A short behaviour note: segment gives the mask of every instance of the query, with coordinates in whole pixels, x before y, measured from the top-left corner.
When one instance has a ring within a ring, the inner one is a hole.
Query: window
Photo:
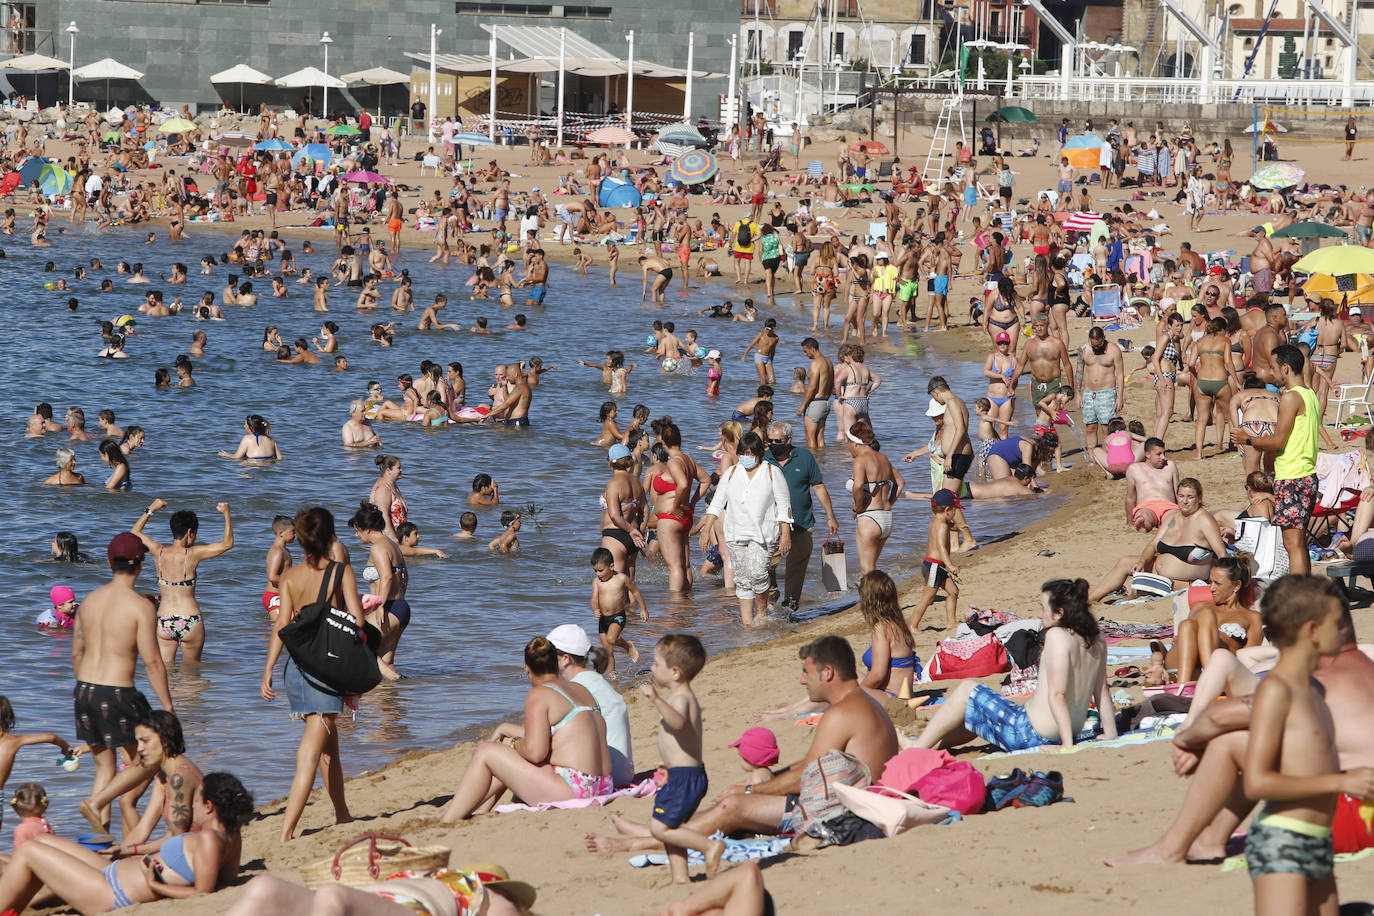
[[[198,4],[227,5],[241,5],[264,6],[270,5],[270,0],[193,0]]]
[[[564,6],[563,11],[564,18],[594,19],[610,20],[612,11],[610,7],[596,6]]]
[[[922,33],[918,33],[911,36],[908,57],[908,63],[912,65],[922,65],[928,63],[927,56],[927,36]]]
[[[752,16],[756,14],[762,16],[773,16],[775,13],[775,4],[776,0],[741,0],[741,14],[747,16]]]
[[[843,60],[845,56],[845,33],[837,31],[832,36],[832,59],[838,58]]]
[[[989,10],[989,16],[988,27],[991,35],[996,36],[1001,35],[1002,25],[1002,10]]]
[[[551,17],[554,9],[552,5],[515,3],[456,2],[455,7],[455,12],[460,15],[493,15],[516,16]]]
[[[762,34],[760,30],[748,29],[746,33],[746,60],[753,61],[761,59],[762,39]]]
[[[804,32],[795,30],[788,33],[788,60],[796,60],[801,56],[804,42]]]

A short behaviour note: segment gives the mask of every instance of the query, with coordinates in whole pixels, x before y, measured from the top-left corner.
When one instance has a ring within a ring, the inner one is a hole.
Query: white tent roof
[[[286,88],[321,87],[343,89],[348,86],[343,80],[329,75],[312,65],[274,80],[275,85]]]
[[[626,71],[626,61],[618,59],[584,58],[567,55],[565,59],[565,71],[579,75],[591,77],[623,75]],[[468,74],[489,73],[492,59],[485,54],[435,54],[436,69]],[[515,74],[557,72],[558,58],[556,51],[551,59],[531,57],[508,59],[497,56],[497,73]],[[636,59],[634,69],[637,76],[666,79],[685,79],[686,70]],[[427,52],[406,52],[406,56],[421,65],[428,67],[430,56]],[[718,78],[725,74],[694,70],[694,77],[701,79]],[[500,27],[502,36],[506,27]]]
[[[108,57],[84,66],[73,71],[73,76],[79,80],[94,79],[120,79],[139,80],[143,78],[145,74]]]
[[[210,76],[210,82],[215,83],[230,83],[265,84],[273,82],[273,78],[264,73],[244,64],[240,64]]]
[[[587,60],[616,61],[617,57],[578,34],[558,27],[539,26],[481,25],[483,29],[511,47],[517,54],[532,58],[540,58],[557,61],[562,45],[565,58],[579,58]]]
[[[28,54],[9,59],[0,64],[0,70],[14,70],[30,72],[59,69],[64,70],[69,69],[68,63],[62,60],[38,54]]]
[[[342,75],[341,79],[349,83],[360,82],[375,85],[390,85],[410,82],[410,75],[383,67],[373,67],[373,68]]]

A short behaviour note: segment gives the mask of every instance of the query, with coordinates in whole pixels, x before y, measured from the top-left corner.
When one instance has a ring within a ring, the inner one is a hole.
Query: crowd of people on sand
[[[701,854],[709,881],[668,911],[764,913],[768,897],[753,863],[720,870],[729,834],[795,835],[795,849],[825,834],[826,813],[800,801],[841,754],[863,785],[903,751],[984,742],[1005,752],[1092,739],[1119,733],[1103,631],[1092,605],[1130,594],[1174,595],[1180,606],[1172,647],[1156,640],[1143,684],[1195,683],[1192,703],[1174,739],[1178,772],[1195,774],[1179,817],[1159,841],[1108,864],[1214,858],[1257,799],[1266,801],[1246,840],[1256,894],[1327,912],[1335,897],[1331,854],[1374,846],[1359,800],[1374,793],[1369,714],[1374,665],[1359,648],[1343,592],[1309,571],[1312,536],[1361,563],[1374,561],[1371,443],[1356,458],[1365,480],[1351,524],[1314,523],[1325,413],[1338,361],[1369,330],[1357,306],[1303,294],[1296,243],[1272,235],[1302,218],[1349,226],[1368,244],[1374,196],[1311,184],[1265,195],[1230,175],[1232,146],[1108,123],[1096,186],[1136,187],[1141,208],[1122,203],[1080,232],[1060,222],[1093,202],[1064,157],[1056,189],[1039,191],[1012,220],[999,215],[1018,193],[1010,154],[958,145],[946,179],[930,186],[894,167],[883,192],[841,187],[876,175],[868,149],[847,147],[820,181],[784,172],[754,121],[729,147],[757,145],[764,162],[708,190],[711,202],[751,208],[734,223],[700,217],[701,194],[663,184],[658,164],[552,152],[533,137],[532,159],[581,165],[552,195],[516,192],[500,167],[454,173],[452,188],[410,211],[434,239],[433,262],[471,266],[470,295],[524,306],[507,331],[546,319],[551,274],[541,235],[603,251],[613,287],[622,244],[640,246],[641,302],[664,305],[674,278],[718,277],[751,294],[759,260],[763,294],[702,309],[699,317],[758,323],[739,361],[753,360],[759,386],[718,425],[718,442],[688,445],[674,420],[638,403],[622,429],[618,409],[636,365],[618,348],[591,362],[607,390],[594,443],[607,451],[598,540],[588,544],[596,638],[572,621],[527,642],[524,716],[482,741],[437,819],[445,825],[492,811],[508,792],[527,805],[594,799],[653,777],[657,792],[648,824],[613,816],[615,835],[583,838],[591,852],[666,850],[673,883],[688,882],[689,851]],[[236,880],[253,796],[229,772],[203,773],[190,757],[168,685],[178,663],[199,661],[208,636],[195,589],[200,565],[235,547],[229,502],[220,540],[202,544],[194,511],[174,511],[164,542],[145,529],[167,503],[158,498],[106,547],[111,580],[82,599],[60,584],[38,625],[71,631],[76,739],[13,732],[15,711],[0,697],[0,785],[22,746],[45,743],[92,760],[96,776],[80,811],[102,835],[117,822],[122,836],[99,852],[50,834],[41,784],[15,790],[16,846],[0,873],[0,913],[57,898],[85,913],[208,892]],[[77,143],[71,222],[106,226],[169,214],[169,242],[183,241],[187,221],[256,210],[259,187],[274,228],[244,230],[228,254],[202,258],[200,277],[236,270],[192,305],[160,288],[195,285],[182,261],[153,281],[139,262],[118,265],[122,284],[149,283],[143,305],[103,327],[101,358],[129,358],[138,322],[183,314],[214,322],[304,285],[320,313],[340,286],[363,313],[387,307],[395,320],[373,324],[370,341],[387,348],[418,297],[401,248],[405,186],[342,181],[342,171],[399,156],[399,138],[367,121],[356,137],[329,136],[331,163],[263,153],[235,159],[197,128],[165,150],[197,157],[137,184],[151,113],[135,107],[105,156],[96,123],[61,122]],[[801,608],[820,508],[830,538],[842,522],[816,461],[833,441],[851,456],[847,502],[860,573],[858,609],[871,638],[861,660],[845,637],[820,635],[798,651],[805,699],[767,716],[818,716],[807,755],[783,768],[770,730],[750,727],[736,743],[744,772],[708,805],[700,702],[691,685],[708,660],[697,636],[672,632],[658,640],[641,694],[659,712],[658,769],[636,771],[626,703],[614,684],[617,652],[640,661],[629,632],[655,601],[636,581],[641,554],[667,569],[666,593],[685,596],[720,577],[749,628]],[[292,841],[319,771],[337,823],[351,822],[337,720],[357,694],[312,665],[297,635],[323,618],[365,647],[377,680],[400,678],[396,657],[410,619],[408,557],[447,555],[422,546],[401,488],[404,456],[378,453],[376,482],[347,523],[368,555],[359,580],[330,510],[316,505],[273,517],[262,604],[272,626],[259,692],[304,725],[279,839]],[[972,678],[953,685],[919,734],[899,735],[884,704],[908,698],[921,675],[916,633],[959,626],[960,555],[978,546],[966,504],[1038,496],[1065,465],[1063,429],[1124,496],[1123,528],[1143,544],[1098,580],[1052,579],[1039,589],[1039,662],[1024,705]],[[535,358],[496,366],[485,397],[470,397],[462,363],[423,361],[389,399],[380,380],[349,405],[341,446],[382,450],[385,424],[499,423],[531,431],[535,395],[552,367]],[[988,340],[980,387],[959,391],[942,375],[928,379],[924,411],[935,431],[895,463],[872,422],[872,398],[921,399],[885,384],[870,360],[898,335],[952,327],[952,281],[981,282],[967,319]],[[529,909],[535,890],[501,872],[447,871],[358,889],[307,890],[269,876],[254,877],[231,912],[393,912],[386,901],[427,912]],[[1174,187],[1192,232],[1209,212],[1257,211],[1247,259],[1167,245],[1160,186]],[[1246,506],[1214,511],[1165,448],[1183,393],[1195,460],[1231,461],[1245,484]],[[881,558],[907,500],[929,505],[921,597],[907,616]],[[642,359],[669,373],[685,362],[708,367],[706,401],[714,410],[728,358],[667,320],[654,321]],[[27,419],[26,437],[65,436],[49,486],[82,486],[77,449],[94,438],[79,406],[58,422],[46,401]],[[274,220],[293,207],[313,208],[334,231],[336,258],[327,270],[300,268]],[[1069,332],[1103,285],[1124,290],[1121,326],[1155,322],[1154,345],[1137,351],[1094,324],[1076,349]],[[338,323],[325,319],[312,342],[265,327],[261,350],[280,362],[347,366]],[[98,449],[112,491],[133,489],[131,458],[149,433],[102,409]],[[627,225],[592,203],[611,173],[659,196]],[[265,416],[248,415],[230,461],[288,462]],[[203,330],[154,384],[190,388],[209,333]],[[415,332],[491,333],[485,317],[469,330],[441,320],[448,295],[437,291]],[[501,484],[483,472],[465,497],[471,510],[501,508]],[[504,507],[491,551],[518,552],[522,513]],[[781,406],[774,361],[790,354],[805,362],[793,375],[794,415]],[[1153,386],[1153,417],[1124,418],[1130,377]],[[829,210],[882,221],[882,234],[844,238]],[[9,166],[45,147],[22,123],[3,156]],[[52,248],[50,202],[38,194],[31,243]],[[790,293],[807,337],[783,341],[794,315],[765,315]],[[912,491],[897,466],[928,459],[930,488]],[[263,107],[257,139],[286,137],[289,121]],[[60,531],[51,545],[56,560],[82,561],[76,535]],[[433,157],[450,169],[460,152],[449,121]],[[1035,423],[1014,432],[1017,398],[1028,396]],[[135,590],[150,554],[157,600]],[[140,661],[160,710],[133,686]],[[466,511],[457,537],[474,538],[479,516]],[[105,268],[94,258],[72,270],[78,280]],[[294,140],[320,139],[299,115]],[[943,597],[943,626],[922,626]],[[587,274],[595,259],[578,249],[575,270]],[[998,183],[979,207],[981,175]]]

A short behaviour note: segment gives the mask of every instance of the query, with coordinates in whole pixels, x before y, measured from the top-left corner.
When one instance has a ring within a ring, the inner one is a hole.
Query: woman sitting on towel
[[[479,812],[489,812],[508,788],[527,805],[590,798],[612,793],[611,760],[606,738],[606,724],[589,690],[558,675],[557,651],[549,641],[538,636],[527,644],[524,656],[526,674],[531,685],[525,701],[523,726],[502,723],[489,739],[478,746],[452,798],[441,813],[441,822],[449,825]]]
[[[1212,599],[1194,603],[1188,617],[1177,624],[1175,643],[1166,653],[1162,643],[1152,642],[1153,663],[1145,682],[1146,686],[1155,686],[1168,682],[1184,683],[1194,680],[1205,661],[1220,647],[1234,653],[1243,648],[1259,646],[1263,639],[1261,615],[1250,607],[1254,598],[1251,578],[1252,562],[1249,554],[1241,553],[1233,557],[1223,557],[1216,561],[1211,571],[1209,586]]]
[[[1195,478],[1184,478],[1177,487],[1177,501],[1180,511],[1168,515],[1157,531],[1155,537],[1139,555],[1124,555],[1112,569],[1092,590],[1089,600],[1096,603],[1121,588],[1135,573],[1148,572],[1172,579],[1174,589],[1186,587],[1192,580],[1208,578],[1217,558],[1226,555],[1218,523],[1210,512],[1202,508],[1202,485]]]

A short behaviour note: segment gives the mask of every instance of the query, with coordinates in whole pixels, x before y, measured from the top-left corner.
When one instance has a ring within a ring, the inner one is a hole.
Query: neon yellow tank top
[[[1319,432],[1318,401],[1312,389],[1300,386],[1292,389],[1301,396],[1304,406],[1303,412],[1296,417],[1285,447],[1278,454],[1275,461],[1275,479],[1280,480],[1300,479],[1315,474]]]

